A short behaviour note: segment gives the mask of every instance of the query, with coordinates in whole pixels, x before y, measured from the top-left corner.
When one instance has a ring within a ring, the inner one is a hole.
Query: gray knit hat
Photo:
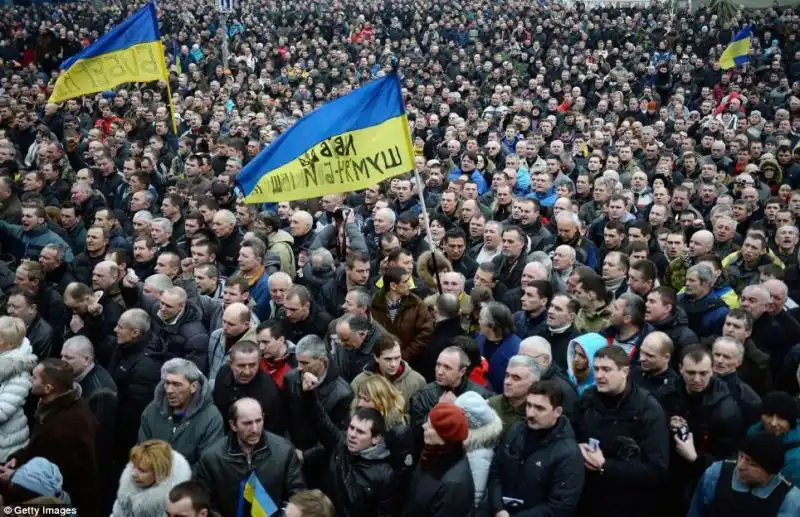
[[[467,418],[469,429],[477,429],[490,424],[499,418],[495,410],[490,407],[485,399],[475,392],[468,391],[459,396],[455,401],[456,405],[463,410]]]

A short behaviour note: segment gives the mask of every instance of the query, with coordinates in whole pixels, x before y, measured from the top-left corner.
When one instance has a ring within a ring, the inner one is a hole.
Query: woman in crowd
[[[191,479],[192,475],[191,467],[183,456],[172,449],[169,443],[159,440],[149,440],[141,443],[133,448],[130,453],[130,460],[122,474],[116,500],[113,507],[112,517],[162,517],[165,512],[165,499],[170,490],[178,484]]]

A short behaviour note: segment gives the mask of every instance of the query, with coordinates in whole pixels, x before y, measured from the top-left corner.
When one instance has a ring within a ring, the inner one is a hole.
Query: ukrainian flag
[[[399,78],[395,73],[390,73],[340,98],[330,102],[304,117],[285,132],[241,170],[237,181],[245,194],[247,203],[279,202],[318,197],[328,194],[359,190],[414,169],[414,154],[408,122],[403,103]]]
[[[84,50],[62,63],[62,72],[57,81],[49,102],[58,103],[68,99],[111,89],[123,83],[168,80],[168,75],[158,25],[155,4],[151,1]]]
[[[740,31],[739,31],[720,57],[720,68],[726,70],[741,65],[750,61],[750,55],[752,30],[750,26],[746,26]]]
[[[245,483],[242,495],[244,501],[250,503],[251,508],[250,513],[250,517],[269,517],[275,514],[278,510],[276,505],[264,488],[254,470],[248,478]],[[238,511],[238,517],[244,517],[244,505],[240,503]]]

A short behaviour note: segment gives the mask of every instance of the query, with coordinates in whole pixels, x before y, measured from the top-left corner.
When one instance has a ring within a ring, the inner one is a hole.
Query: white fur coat
[[[25,402],[31,389],[31,373],[37,362],[37,357],[33,353],[30,343],[26,338],[19,347],[0,353],[0,463],[5,462],[9,455],[26,446],[29,439],[29,426],[23,410]]]
[[[476,508],[484,498],[489,472],[493,458],[495,448],[501,438],[503,431],[502,420],[497,416],[492,422],[479,428],[469,430],[469,434],[464,446],[473,479],[475,491],[475,502]]]
[[[170,490],[178,484],[191,479],[192,473],[191,468],[186,459],[179,453],[172,450],[172,468],[169,476],[164,480],[144,489],[135,484],[132,475],[132,462],[127,464],[122,474],[116,500],[113,506],[112,517],[163,517],[165,513],[165,499]]]

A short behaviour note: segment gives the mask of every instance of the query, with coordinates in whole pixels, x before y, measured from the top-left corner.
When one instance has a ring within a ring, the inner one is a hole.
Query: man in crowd
[[[169,442],[172,448],[181,453],[191,465],[195,465],[206,450],[224,435],[223,420],[213,400],[210,383],[194,363],[186,359],[174,358],[164,363],[161,370],[161,380],[155,390],[155,397],[143,412],[139,432],[139,442],[156,439]]]

